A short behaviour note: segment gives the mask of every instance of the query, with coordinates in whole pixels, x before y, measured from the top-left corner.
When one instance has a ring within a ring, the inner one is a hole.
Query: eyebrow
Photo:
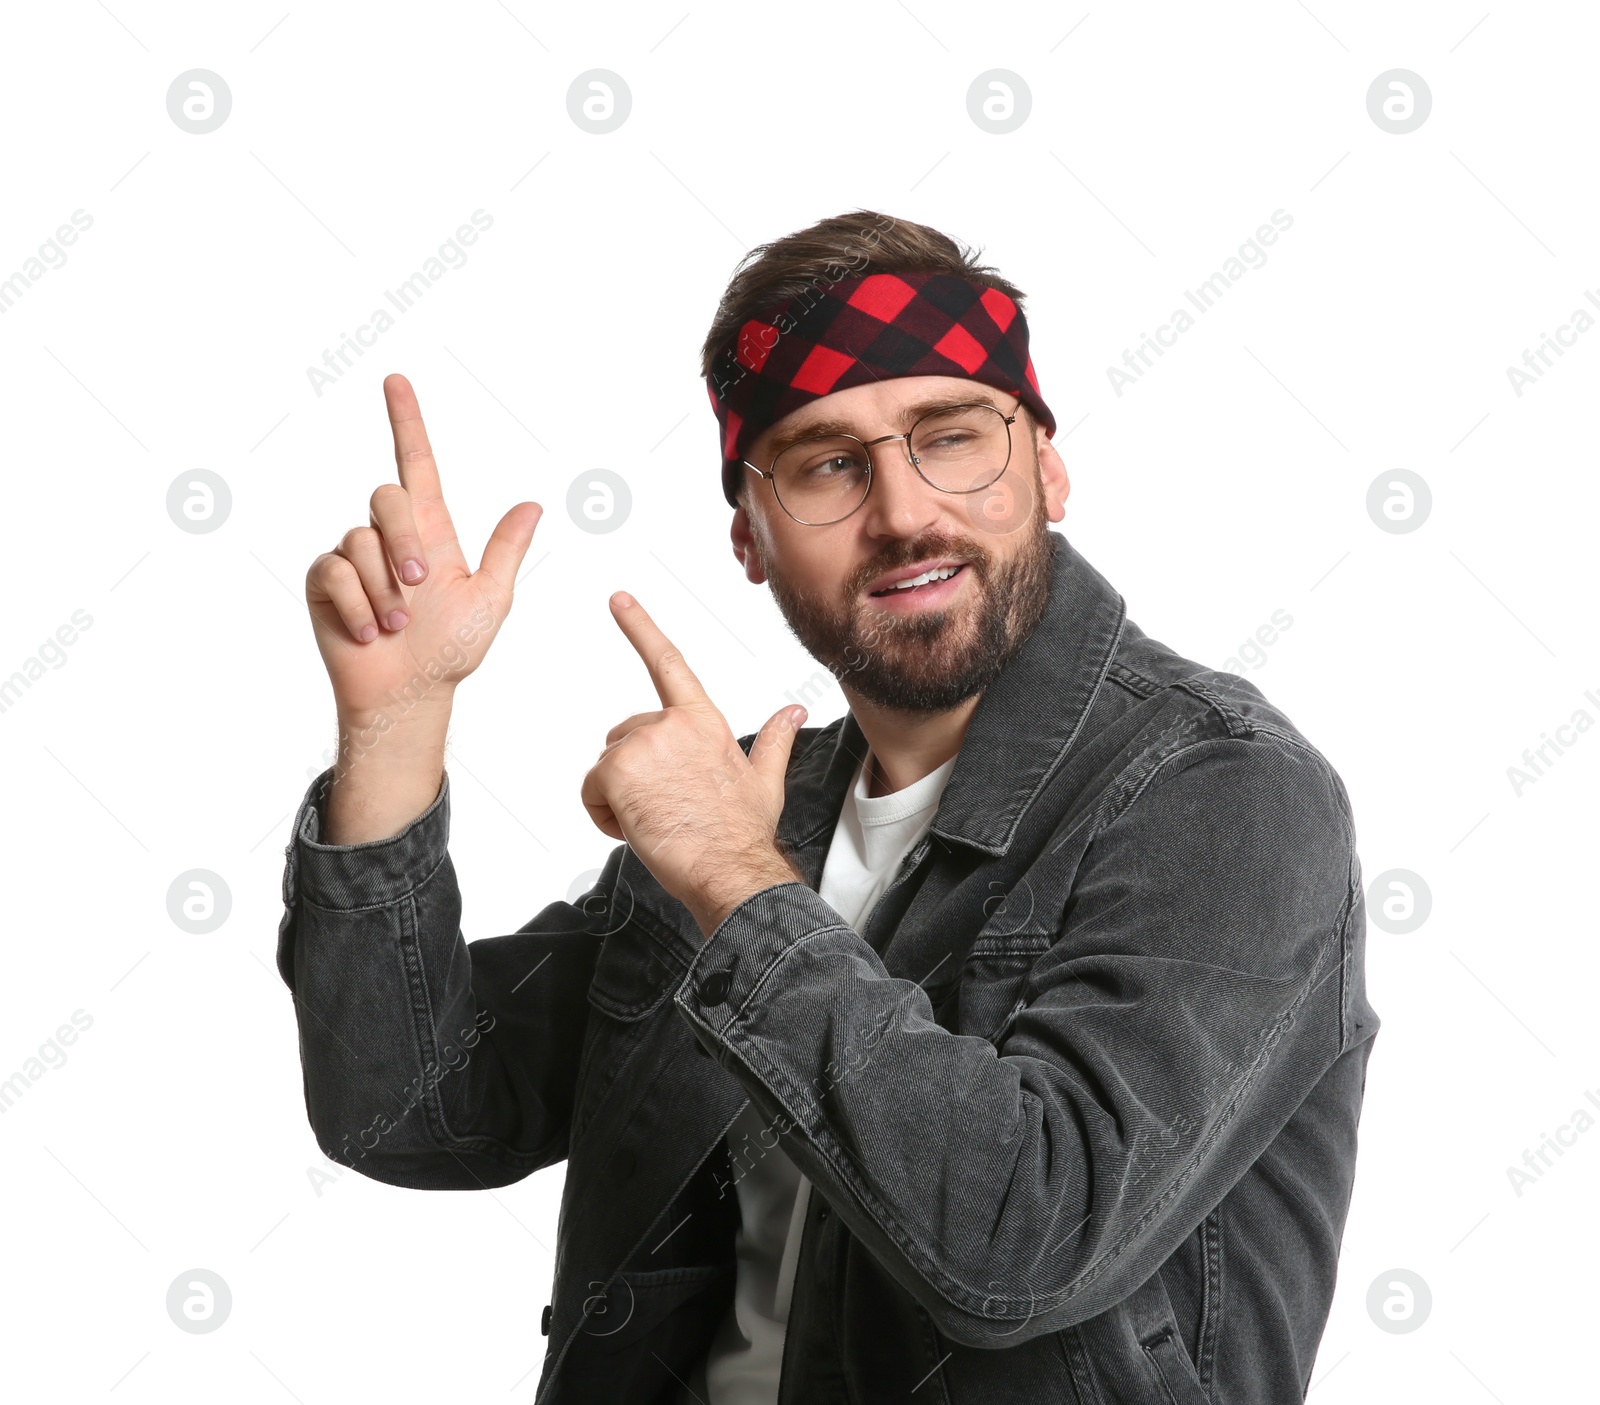
[[[806,422],[775,437],[768,446],[763,456],[769,463],[779,454],[801,440],[821,435],[844,434],[863,440],[877,436],[858,433],[858,426],[850,422],[833,418],[823,418]],[[904,431],[924,415],[937,410],[975,403],[986,403],[997,409],[1002,408],[980,391],[968,396],[958,397],[946,394],[910,403],[900,410],[897,418]]]

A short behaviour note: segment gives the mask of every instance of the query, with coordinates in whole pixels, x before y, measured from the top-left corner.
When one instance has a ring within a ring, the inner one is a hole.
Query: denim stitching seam
[[[1196,1368],[1203,1386],[1210,1387],[1215,1366],[1215,1354],[1220,1331],[1220,1320],[1223,1302],[1221,1205],[1218,1205],[1202,1222],[1202,1241],[1204,1268],[1201,1324],[1198,1340]]]
[[[330,907],[320,903],[306,894],[302,882],[298,898],[309,906],[321,912],[338,913],[354,913],[378,911],[395,906],[410,899],[435,876],[448,858],[447,848],[432,867],[407,889],[383,901],[364,904],[354,907]]]

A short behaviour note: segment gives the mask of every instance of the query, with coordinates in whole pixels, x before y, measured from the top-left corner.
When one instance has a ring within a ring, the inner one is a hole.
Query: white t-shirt
[[[752,1101],[731,1126],[727,1134],[742,1222],[735,1239],[736,1279],[734,1299],[688,1385],[695,1395],[713,1405],[775,1405],[792,1288],[811,1184],[776,1143],[776,1137]],[[907,854],[929,828],[956,757],[912,784],[888,795],[872,797],[867,792],[871,753],[858,769],[841,810],[820,881],[818,894],[858,931]]]

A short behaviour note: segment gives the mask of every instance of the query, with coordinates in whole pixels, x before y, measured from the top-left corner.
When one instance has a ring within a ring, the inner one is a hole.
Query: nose
[[[872,535],[913,537],[937,520],[943,509],[942,494],[924,479],[911,462],[908,437],[894,434],[867,442],[873,466],[868,495],[859,512],[867,519],[865,526]]]

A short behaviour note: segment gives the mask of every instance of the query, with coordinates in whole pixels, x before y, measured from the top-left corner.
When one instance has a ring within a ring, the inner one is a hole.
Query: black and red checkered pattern
[[[898,377],[934,375],[969,378],[1020,398],[1051,435],[1057,424],[1040,393],[1029,351],[1026,318],[1014,300],[999,291],[951,274],[879,273],[816,287],[777,306],[762,319],[747,321],[714,360],[706,385],[720,427],[725,497],[733,506],[747,449],[765,429],[812,400],[859,384]]]

